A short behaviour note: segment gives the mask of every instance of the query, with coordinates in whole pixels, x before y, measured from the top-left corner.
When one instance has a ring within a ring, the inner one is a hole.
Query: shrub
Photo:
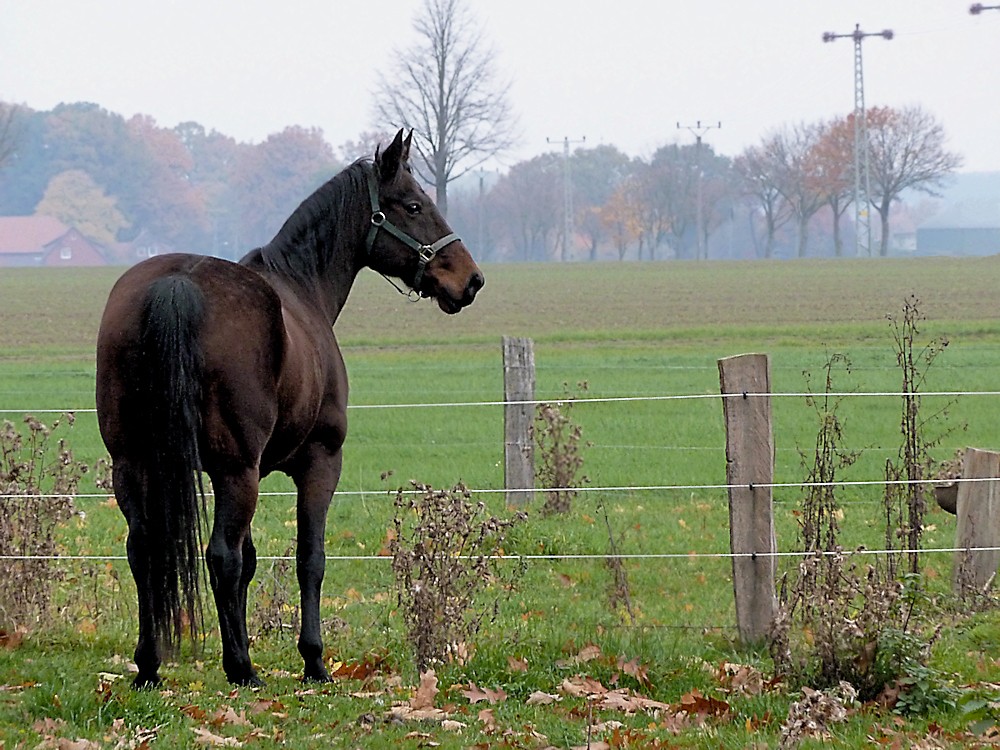
[[[500,602],[512,588],[514,572],[503,575],[497,567],[505,536],[516,523],[527,518],[522,512],[509,519],[500,519],[487,514],[484,503],[471,503],[469,492],[461,483],[451,490],[439,490],[413,481],[414,494],[398,489],[395,501],[395,535],[390,544],[398,598],[418,668],[421,672],[434,664],[449,661],[464,662],[470,655],[472,643],[482,623],[496,618]],[[478,597],[487,586],[493,589],[492,602],[484,602]]]
[[[539,464],[536,472],[538,481],[545,490],[545,501],[541,510],[543,515],[561,514],[569,512],[572,501],[578,493],[574,488],[581,482],[587,482],[586,476],[578,476],[583,464],[581,449],[586,444],[582,442],[582,428],[571,420],[570,414],[574,396],[567,395],[565,401],[539,404],[536,412],[534,436],[538,452]],[[587,382],[578,383],[580,390],[587,390]]]
[[[29,631],[50,622],[53,616],[51,603],[54,584],[63,578],[64,571],[50,559],[59,552],[56,530],[76,513],[73,501],[80,480],[88,466],[75,460],[64,439],[52,435],[65,424],[71,426],[75,420],[70,412],[49,427],[30,415],[23,418],[26,429],[24,434],[10,421],[4,420],[0,429],[0,629]]]

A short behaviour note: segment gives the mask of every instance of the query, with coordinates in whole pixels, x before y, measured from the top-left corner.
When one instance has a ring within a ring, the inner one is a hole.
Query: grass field
[[[133,694],[122,679],[134,644],[134,601],[128,569],[119,559],[63,564],[72,586],[63,586],[64,624],[31,633],[0,657],[0,747],[56,746],[57,738],[88,740],[101,747],[142,740],[138,729],[156,730],[152,747],[239,741],[257,746],[333,746],[586,747],[589,725],[610,721],[591,736],[617,747],[737,747],[774,745],[795,692],[739,693],[717,675],[721,661],[769,671],[766,653],[741,648],[735,638],[729,560],[704,556],[729,549],[726,492],[700,486],[725,483],[724,433],[719,399],[576,404],[571,412],[587,441],[583,471],[590,483],[566,517],[530,517],[505,548],[508,554],[603,555],[609,551],[605,509],[622,553],[684,555],[627,562],[635,624],[608,605],[609,572],[601,559],[534,559],[497,621],[482,632],[471,662],[442,666],[437,706],[467,726],[458,733],[437,721],[397,723],[382,718],[394,700],[405,700],[417,679],[396,607],[387,559],[330,560],[324,587],[330,662],[381,663],[380,672],[366,683],[344,679],[328,687],[305,686],[294,678],[301,666],[291,634],[259,636],[251,653],[269,680],[263,691],[231,693],[221,674],[217,639],[165,669],[167,691]],[[334,557],[376,555],[393,520],[392,490],[412,479],[443,488],[462,481],[474,489],[499,490],[503,482],[502,410],[497,406],[374,408],[385,404],[485,403],[502,399],[501,335],[529,336],[534,340],[539,398],[558,399],[586,380],[584,398],[718,394],[718,358],[753,350],[770,354],[775,393],[821,389],[821,370],[833,352],[849,356],[852,370],[835,373],[837,391],[897,392],[901,385],[886,315],[900,315],[903,301],[914,294],[925,317],[920,339],[948,338],[949,346],[930,370],[924,391],[997,391],[1000,336],[994,291],[1000,286],[1000,258],[829,262],[600,264],[487,267],[487,286],[474,306],[456,316],[444,317],[429,303],[410,304],[372,273],[361,276],[337,328],[352,381],[350,425],[342,483],[327,524],[328,553]],[[93,344],[104,299],[120,270],[1,270],[0,275],[0,411],[12,421],[31,411],[93,408]],[[996,611],[963,618],[946,603],[952,556],[928,553],[925,585],[940,602],[937,623],[946,625],[931,662],[976,700],[1000,700],[1000,626]],[[987,729],[973,726],[977,713],[940,709],[902,724],[870,707],[833,728],[835,746],[862,747],[876,741],[966,746]],[[899,398],[846,398],[839,409],[848,446],[863,453],[844,478],[877,479],[899,446]],[[943,438],[934,455],[942,460],[966,445],[1000,449],[997,396],[925,397],[926,413],[948,410],[927,429]],[[725,716],[708,714],[703,725],[671,726],[671,712],[613,710],[557,690],[563,681],[581,674],[609,684],[615,683],[676,708],[697,691],[727,705]],[[124,523],[114,505],[86,484],[76,506],[86,511],[60,531],[63,553],[119,557],[124,551]],[[817,417],[801,397],[774,398],[777,482],[803,481],[802,453],[811,453]],[[285,556],[295,536],[293,504],[284,478],[269,476],[253,531],[261,556]],[[845,543],[878,546],[881,488],[853,488],[841,494]],[[67,439],[76,456],[91,463],[104,455],[93,414],[81,412]],[[779,550],[795,549],[797,488],[776,490]],[[470,683],[507,694],[487,718],[457,689]],[[951,547],[954,518],[934,509],[925,547]],[[257,577],[266,587],[275,575],[294,592],[294,577],[280,560],[263,562]],[[527,705],[535,690],[561,695],[558,704]],[[687,489],[596,491],[592,488],[682,486]],[[572,658],[591,643],[601,654],[590,662]],[[501,495],[481,496],[500,513]],[[641,664],[641,679],[618,662]]]

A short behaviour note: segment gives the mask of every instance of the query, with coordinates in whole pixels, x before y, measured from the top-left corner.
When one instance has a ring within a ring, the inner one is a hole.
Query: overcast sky
[[[782,125],[821,120],[850,113],[854,104],[854,44],[849,38],[823,44],[822,32],[895,31],[892,42],[873,36],[863,42],[866,105],[922,106],[944,125],[949,148],[963,155],[966,172],[1000,170],[1000,10],[970,16],[968,0],[583,0],[468,0],[495,51],[498,71],[512,82],[509,98],[520,122],[521,141],[508,163],[561,147],[562,138],[586,139],[586,145],[612,144],[632,156],[648,157],[658,146],[695,139],[683,125],[722,123],[704,134],[718,152],[732,156]],[[0,15],[0,99],[44,110],[63,102],[90,101],[123,115],[148,114],[166,128],[191,119],[243,141],[258,142],[289,125],[319,127],[335,147],[375,127],[369,98],[378,74],[393,70],[393,51],[414,44],[413,17],[423,8],[423,0],[239,0],[89,0],[7,0]]]

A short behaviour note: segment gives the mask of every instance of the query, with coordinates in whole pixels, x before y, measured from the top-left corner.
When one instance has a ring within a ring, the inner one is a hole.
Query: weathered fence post
[[[529,338],[503,336],[502,341],[504,369],[504,421],[505,449],[504,478],[507,491],[506,499],[507,505],[525,505],[533,500],[535,472],[534,461],[533,425],[535,410],[534,403],[516,403],[534,401],[535,379],[533,341]]]
[[[981,591],[987,587],[997,571],[1000,560],[1000,549],[975,549],[1000,547],[1000,479],[993,481],[958,482],[957,510],[956,551],[953,566],[953,591],[959,595],[970,589]],[[963,461],[962,479],[979,479],[1000,478],[1000,453],[970,448],[966,449]]]
[[[770,370],[768,354],[746,354],[718,360],[726,433],[727,482],[729,486],[730,532],[737,625],[741,642],[758,644],[767,638],[776,608],[775,584],[776,562],[776,540],[774,528],[772,494],[774,447],[771,419],[771,401],[769,395],[749,397],[749,394],[770,394]]]

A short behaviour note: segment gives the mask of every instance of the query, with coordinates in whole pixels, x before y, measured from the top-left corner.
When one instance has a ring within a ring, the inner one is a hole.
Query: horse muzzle
[[[477,267],[468,277],[466,283],[460,287],[457,294],[449,292],[449,285],[439,285],[435,297],[441,310],[448,314],[454,314],[459,312],[464,308],[472,304],[480,289],[484,286],[485,282],[482,272]]]

